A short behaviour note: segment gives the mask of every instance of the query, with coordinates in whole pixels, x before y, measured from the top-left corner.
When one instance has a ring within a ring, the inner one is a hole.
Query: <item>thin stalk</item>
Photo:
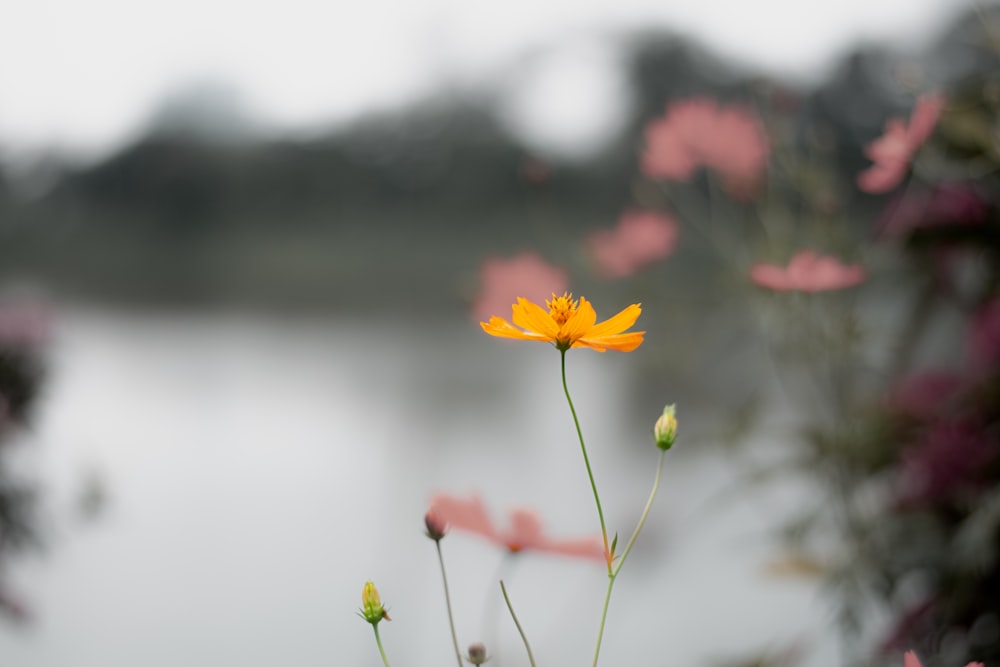
[[[529,643],[521,625],[514,611],[508,596],[503,580],[500,580],[500,585],[504,599],[512,618],[525,646],[531,667],[536,667],[532,652]]]
[[[650,494],[639,521],[622,554],[617,564],[609,573],[609,580],[600,620],[598,635],[592,666],[597,667],[610,599],[616,578],[622,567],[646,521],[659,487],[662,474],[662,466],[666,450],[661,450],[656,474]]]
[[[459,667],[463,667],[461,652],[459,648],[453,617],[452,606],[451,606],[449,589],[442,552],[440,545],[440,540],[435,540],[442,578],[447,611],[450,629],[456,656]]]
[[[662,467],[666,451],[661,449],[659,461],[653,485],[648,499],[638,523],[623,552],[617,564],[612,574],[617,575],[624,563],[646,521],[659,487],[662,474]]]
[[[602,610],[596,646],[592,666],[597,667],[599,657],[610,599],[615,580],[617,575],[617,571],[609,573],[608,586]]]
[[[564,393],[570,409],[578,436],[586,469],[595,500],[601,528],[608,569],[609,575],[611,574],[611,557],[605,521],[602,507],[586,448],[582,432],[574,405],[569,392],[566,376],[566,350],[561,350],[561,374]]]
[[[390,664],[388,660],[382,644],[377,623],[372,624],[374,631],[376,641],[379,651],[382,660],[385,667],[390,667]]]

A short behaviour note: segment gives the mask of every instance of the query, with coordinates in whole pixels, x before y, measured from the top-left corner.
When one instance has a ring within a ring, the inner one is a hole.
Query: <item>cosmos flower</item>
[[[865,270],[859,265],[844,265],[835,258],[821,255],[811,250],[803,250],[793,256],[787,267],[761,263],[752,267],[750,274],[751,280],[758,285],[777,291],[791,291],[814,292],[842,289],[859,284],[866,279]]]
[[[923,667],[915,652],[909,650],[904,656],[904,667]],[[966,665],[966,667],[985,667],[983,662],[971,662]]]
[[[917,101],[908,123],[900,118],[890,119],[886,124],[884,133],[866,147],[866,155],[875,163],[858,176],[858,186],[863,190],[870,193],[884,193],[896,187],[903,179],[916,152],[930,136],[938,121],[946,103],[944,96],[937,94],[923,95]]]
[[[610,349],[629,353],[643,342],[644,332],[624,332],[635,323],[641,311],[640,304],[632,304],[614,316],[600,323],[596,323],[596,312],[590,303],[583,297],[575,301],[568,292],[558,297],[553,293],[551,300],[547,300],[548,312],[538,305],[520,296],[512,307],[512,324],[495,315],[486,322],[480,323],[484,331],[493,336],[551,343],[562,351],[578,347],[586,347],[602,352]]]
[[[472,315],[476,321],[481,321],[506,308],[519,296],[536,301],[544,300],[549,294],[565,292],[568,288],[569,281],[566,271],[547,262],[536,252],[526,251],[509,258],[494,257],[485,260],[480,267],[480,277],[481,289],[472,306]]]
[[[597,230],[589,236],[586,242],[588,252],[601,274],[609,278],[622,278],[632,275],[642,268],[671,254],[676,246],[679,234],[678,225],[670,215],[654,211],[633,210],[623,214],[614,230]]]
[[[645,147],[641,164],[642,171],[649,177],[688,182],[698,168],[705,167],[716,171],[722,178],[724,188],[730,195],[742,199],[750,199],[755,193],[769,156],[770,150],[765,131],[756,116],[749,109],[737,106],[723,107],[711,99],[697,98],[673,103],[664,115],[647,125],[645,133]]]
[[[573,539],[553,539],[545,535],[539,518],[533,511],[521,508],[511,510],[509,514],[509,526],[503,530],[498,530],[494,525],[483,503],[478,497],[462,498],[445,494],[434,495],[431,503],[430,512],[450,529],[474,533],[511,552],[533,551],[605,561],[604,547],[600,537]]]

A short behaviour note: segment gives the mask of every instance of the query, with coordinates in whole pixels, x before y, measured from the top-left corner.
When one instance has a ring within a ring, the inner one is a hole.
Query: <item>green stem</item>
[[[661,479],[662,467],[666,451],[661,449],[659,461],[654,482],[648,499],[638,523],[621,556],[616,567],[614,569],[613,574],[617,575],[624,563],[646,521],[659,487]]]
[[[611,576],[611,559],[605,520],[598,492],[586,448],[582,432],[574,405],[569,392],[566,377],[566,350],[561,350],[561,373],[563,388],[573,419],[578,436],[588,477],[591,485],[599,517],[605,553],[608,557],[608,571]]]
[[[461,652],[459,648],[453,617],[452,606],[451,606],[449,590],[443,557],[440,545],[440,540],[435,540],[441,572],[450,629],[457,660],[459,667],[463,667]]]
[[[514,611],[508,596],[503,580],[500,580],[500,585],[504,599],[512,618],[525,646],[531,667],[536,667],[532,652],[529,643],[521,625]]]
[[[379,633],[378,625],[377,623],[373,624],[373,627],[376,641],[379,651],[381,657],[385,667],[390,667],[390,664],[385,653]]]
[[[601,616],[596,646],[592,666],[597,667],[606,620],[611,595],[614,583],[618,572],[609,573],[609,580]]]

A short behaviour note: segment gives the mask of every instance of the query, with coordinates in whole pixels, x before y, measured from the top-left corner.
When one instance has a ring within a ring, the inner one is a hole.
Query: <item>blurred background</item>
[[[554,536],[593,535],[598,525],[559,380],[558,354],[548,346],[490,339],[477,324],[491,315],[509,316],[512,299],[572,290],[593,302],[601,319],[641,301],[646,343],[632,354],[571,352],[568,372],[612,530],[630,535],[652,481],[652,426],[665,403],[677,403],[681,432],[651,518],[615,591],[603,652],[608,663],[723,665],[902,665],[902,651],[915,647],[928,666],[1000,659],[1000,608],[997,383],[997,204],[1000,17],[993,3],[949,0],[568,3],[317,2],[51,2],[8,6],[0,30],[0,571],[0,664],[21,667],[169,665],[378,665],[369,630],[356,616],[363,581],[374,578],[394,619],[382,632],[391,661],[419,666],[452,660],[433,546],[423,535],[422,517],[433,493],[480,494],[500,524],[512,506],[535,507]],[[494,546],[457,533],[444,539],[461,641],[485,641],[496,666],[525,663],[494,582],[503,575],[541,665],[589,661],[605,583],[600,566],[536,553],[506,559]],[[763,131],[768,174],[738,188],[705,169],[685,178],[659,178],[646,166],[656,121],[690,100],[710,100]],[[906,184],[891,192],[861,191],[855,178],[878,157],[865,147],[934,91],[947,97],[947,108]],[[783,265],[802,246],[866,267],[864,285],[820,294],[774,292],[748,278],[760,261]],[[627,231],[640,239],[625,264],[607,248]],[[921,378],[904,409],[890,399],[909,377]],[[938,425],[947,436],[921,444]]]

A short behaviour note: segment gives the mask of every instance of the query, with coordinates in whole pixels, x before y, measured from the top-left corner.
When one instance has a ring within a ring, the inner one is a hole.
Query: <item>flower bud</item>
[[[391,619],[385,609],[381,602],[379,594],[375,586],[372,581],[367,581],[363,587],[362,596],[362,607],[359,613],[360,616],[373,625],[377,625],[383,618],[388,621]]]
[[[429,510],[425,515],[424,519],[426,528],[426,536],[438,543],[443,538],[446,533],[446,528],[445,524],[438,520],[434,514]]]
[[[484,644],[478,642],[469,645],[466,660],[473,665],[480,665],[487,661],[486,649]]]
[[[658,419],[654,427],[654,436],[657,447],[664,451],[669,450],[675,442],[677,426],[677,420],[675,416],[675,405],[672,404],[665,407],[662,414]]]

